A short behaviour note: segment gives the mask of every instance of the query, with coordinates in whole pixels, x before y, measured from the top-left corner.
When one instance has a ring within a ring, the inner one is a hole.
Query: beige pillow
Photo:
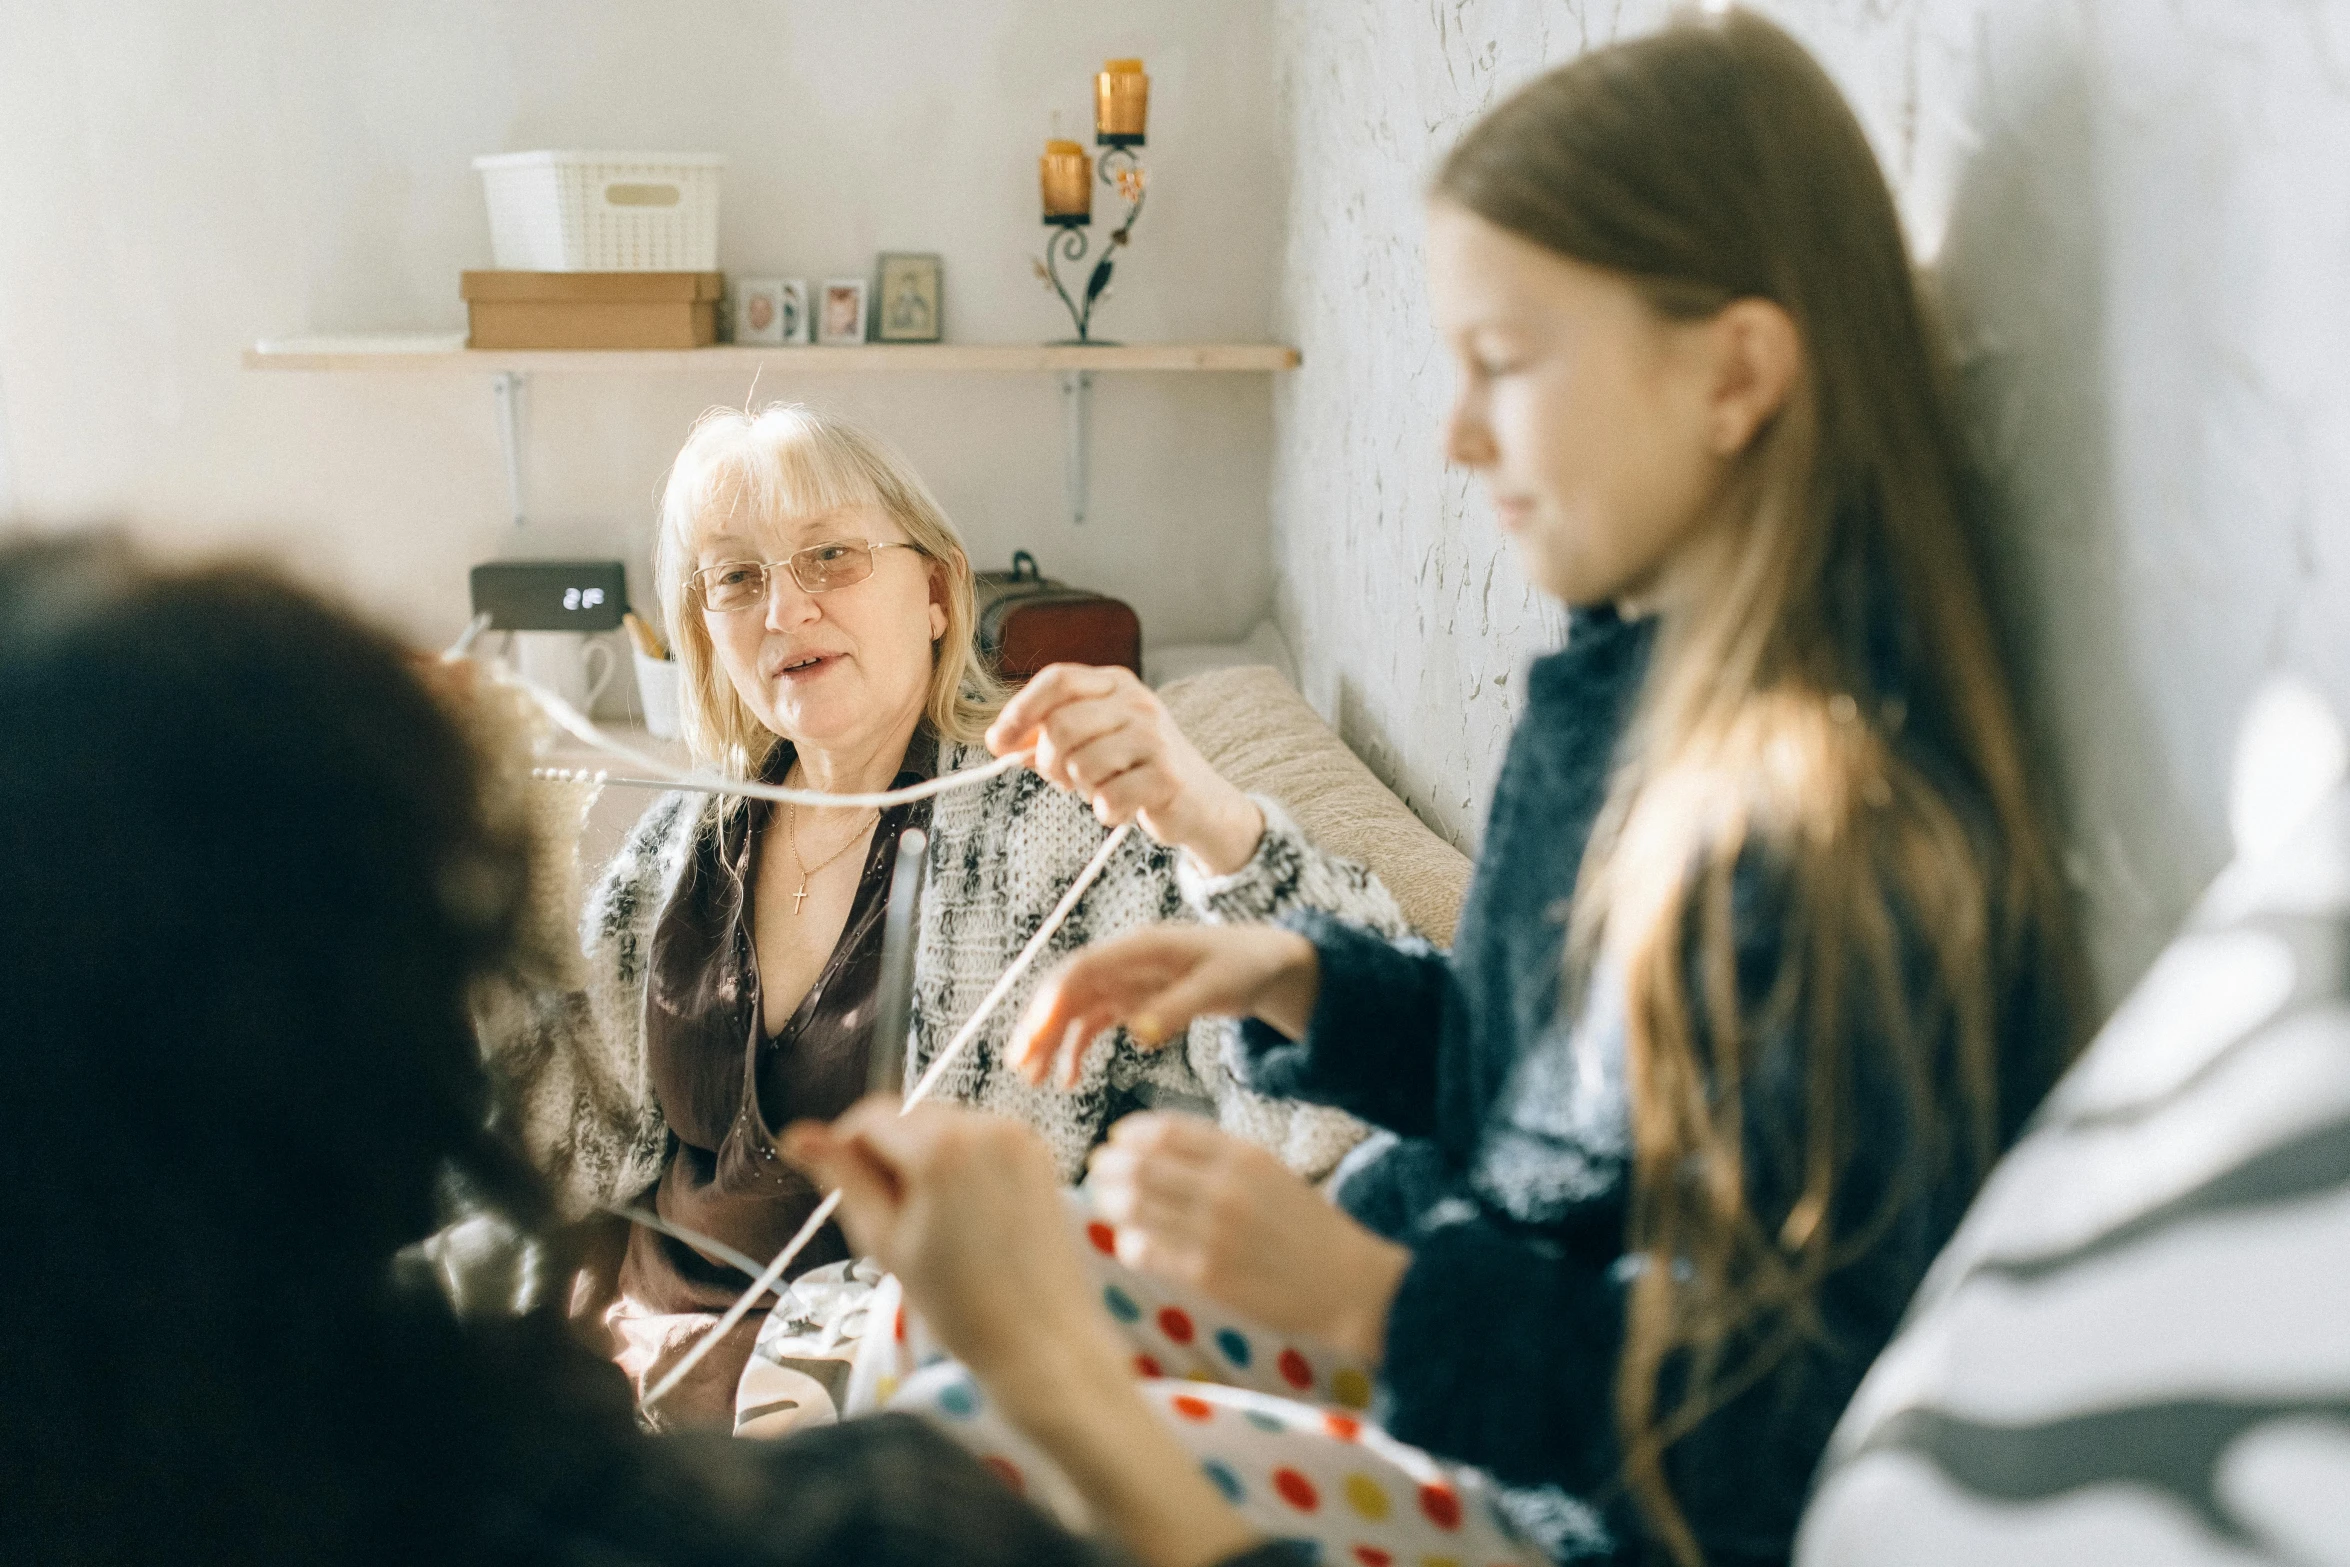
[[[1426,827],[1346,746],[1278,672],[1264,665],[1212,670],[1171,683],[1159,692],[1180,728],[1220,774],[1243,789],[1279,801],[1313,842],[1330,852],[1364,863],[1386,884],[1414,928],[1439,946],[1450,944],[1469,876],[1469,859]]]

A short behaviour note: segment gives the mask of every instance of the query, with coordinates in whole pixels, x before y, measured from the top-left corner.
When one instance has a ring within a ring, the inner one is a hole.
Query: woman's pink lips
[[[844,655],[836,654],[817,655],[814,662],[777,669],[775,678],[786,681],[801,681],[816,678],[837,664]]]
[[[1530,516],[1534,507],[1532,501],[1521,499],[1496,499],[1493,504],[1497,519],[1506,529],[1522,525]]]

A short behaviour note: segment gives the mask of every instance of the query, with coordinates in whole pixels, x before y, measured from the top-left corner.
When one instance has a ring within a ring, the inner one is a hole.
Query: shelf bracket
[[[518,529],[526,525],[520,442],[520,406],[528,378],[521,372],[508,370],[494,373],[492,383],[506,476],[511,523]]]
[[[1072,526],[1082,526],[1086,519],[1088,480],[1087,463],[1090,399],[1092,371],[1064,371],[1062,379],[1065,493]]]

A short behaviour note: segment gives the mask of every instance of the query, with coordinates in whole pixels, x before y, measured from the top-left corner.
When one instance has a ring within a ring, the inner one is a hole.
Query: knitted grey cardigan
[[[940,1096],[1024,1119],[1045,1137],[1065,1179],[1074,1179],[1114,1109],[1154,1090],[1211,1101],[1224,1128],[1274,1151],[1294,1170],[1318,1179],[1365,1133],[1361,1124],[1337,1110],[1262,1097],[1239,1086],[1227,1064],[1235,1027],[1225,1019],[1195,1022],[1181,1042],[1144,1052],[1121,1031],[1090,1054],[1075,1091],[1031,1087],[1005,1064],[1005,1042],[1031,995],[1061,957],[1097,939],[1155,921],[1259,922],[1294,908],[1319,909],[1392,937],[1409,930],[1393,898],[1365,867],[1315,849],[1276,803],[1259,797],[1267,828],[1251,861],[1232,875],[1212,878],[1186,856],[1138,834],[1119,852],[938,1088]],[[643,1023],[652,933],[701,832],[715,830],[717,804],[707,795],[664,795],[642,818],[587,900],[581,922],[584,983],[577,988],[506,986],[486,998],[476,1013],[487,1060],[508,1088],[524,1144],[569,1213],[635,1197],[657,1182],[669,1153],[669,1133],[650,1081]],[[919,1071],[960,1027],[1107,836],[1087,806],[1023,767],[934,800],[926,891],[920,919],[911,1070]],[[942,748],[941,771],[974,767],[990,758],[978,748]]]

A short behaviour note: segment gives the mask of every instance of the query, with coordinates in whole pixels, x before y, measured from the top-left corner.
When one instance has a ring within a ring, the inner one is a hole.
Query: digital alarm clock
[[[617,560],[592,561],[507,561],[479,564],[469,572],[473,613],[491,615],[487,629],[501,631],[566,631],[592,633],[618,629],[628,608],[624,565]]]

